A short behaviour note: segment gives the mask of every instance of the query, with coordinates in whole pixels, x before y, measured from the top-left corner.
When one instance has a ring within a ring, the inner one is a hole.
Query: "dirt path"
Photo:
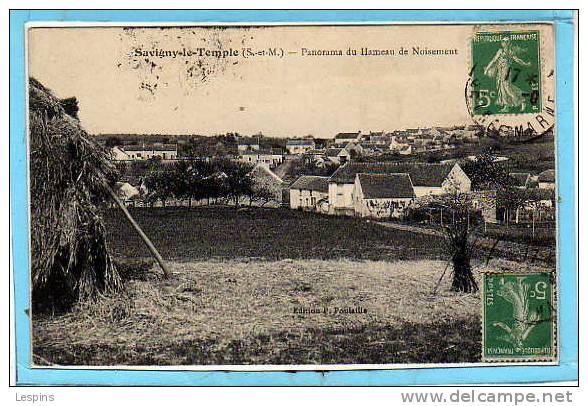
[[[555,247],[534,246],[527,244],[510,241],[498,240],[478,235],[474,237],[476,240],[475,244],[478,255],[488,259],[499,257],[519,262],[540,263],[555,265],[556,257],[556,252]],[[444,237],[444,232],[428,228],[405,224],[386,222],[375,222],[379,225],[388,228],[396,229],[401,231],[410,232],[426,235]]]
[[[442,237],[445,235],[441,231],[405,224],[396,223],[380,222],[375,223],[384,227],[391,228],[403,231],[418,233],[426,235],[440,236]]]

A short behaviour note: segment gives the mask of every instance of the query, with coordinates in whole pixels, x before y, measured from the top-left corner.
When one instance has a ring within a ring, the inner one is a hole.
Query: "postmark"
[[[555,73],[550,51],[552,39],[547,30],[530,30],[523,27],[517,27],[507,30],[486,30],[474,32],[471,41],[471,55],[469,76],[466,85],[465,97],[468,110],[474,122],[484,128],[485,134],[519,141],[541,135],[553,129],[555,122]]]
[[[546,271],[542,272],[485,273],[483,277],[482,360],[488,362],[535,361],[537,362],[552,361],[557,360],[556,317],[556,291],[554,273]]]

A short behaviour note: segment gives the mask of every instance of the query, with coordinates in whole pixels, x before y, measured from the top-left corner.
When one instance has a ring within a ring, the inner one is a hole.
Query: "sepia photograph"
[[[552,23],[484,24],[222,24],[196,25],[162,24],[30,25],[26,29],[27,143],[30,233],[31,362],[34,367],[181,368],[200,370],[307,370],[378,369],[545,364],[557,365],[559,354],[558,206],[555,32]]]

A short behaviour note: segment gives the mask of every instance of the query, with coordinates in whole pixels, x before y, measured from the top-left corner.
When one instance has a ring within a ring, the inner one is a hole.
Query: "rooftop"
[[[342,150],[344,149],[342,148],[330,148],[325,151],[325,156],[330,157],[337,157]]]
[[[288,140],[286,145],[289,146],[314,146],[315,144],[314,140],[312,139],[292,139]]]
[[[356,138],[359,136],[360,132],[343,132],[335,135],[335,139],[343,139]]]
[[[319,176],[315,176],[303,175],[298,178],[290,187],[290,189],[299,189],[316,191],[324,193],[328,193],[328,185],[329,177]]]
[[[409,174],[404,173],[382,174],[372,174],[358,173],[357,176],[365,199],[399,198],[414,198],[415,196],[413,185]]]
[[[283,151],[281,149],[277,148],[261,148],[263,149],[255,150],[249,150],[238,153],[241,155],[283,155]]]
[[[120,148],[125,151],[177,151],[177,144],[142,144],[140,145],[130,145],[120,146]]]
[[[360,173],[373,174],[381,174],[404,173],[409,174],[414,186],[440,187],[454,166],[454,164],[404,163],[368,163],[350,162],[337,169],[330,179],[332,182],[341,183],[353,183],[355,179],[356,174]]]

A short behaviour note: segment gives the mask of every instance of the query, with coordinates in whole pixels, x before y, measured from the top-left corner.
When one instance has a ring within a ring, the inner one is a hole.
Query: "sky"
[[[474,123],[467,113],[464,92],[469,70],[469,43],[474,27],[466,25],[441,26],[314,26],[236,27],[217,29],[200,27],[150,28],[95,27],[89,28],[31,28],[28,37],[28,72],[61,98],[75,96],[79,99],[81,123],[89,133],[201,134],[208,135],[232,132],[249,135],[261,132],[267,136],[288,137],[298,136],[333,137],[337,132],[366,131],[389,131],[397,129]],[[361,54],[361,48],[394,50],[394,56],[349,56],[345,53],[351,48]],[[452,55],[417,56],[412,54],[413,47],[454,50]],[[312,50],[343,51],[341,56],[308,55]],[[246,59],[244,49],[266,52]],[[170,55],[185,49],[196,53],[190,56]],[[169,56],[148,55],[149,51],[167,51]],[[217,51],[225,51],[232,56],[217,58]],[[278,56],[267,56],[268,49],[278,50]],[[409,55],[399,56],[400,47],[409,50]],[[199,47],[209,53],[200,55]]]

